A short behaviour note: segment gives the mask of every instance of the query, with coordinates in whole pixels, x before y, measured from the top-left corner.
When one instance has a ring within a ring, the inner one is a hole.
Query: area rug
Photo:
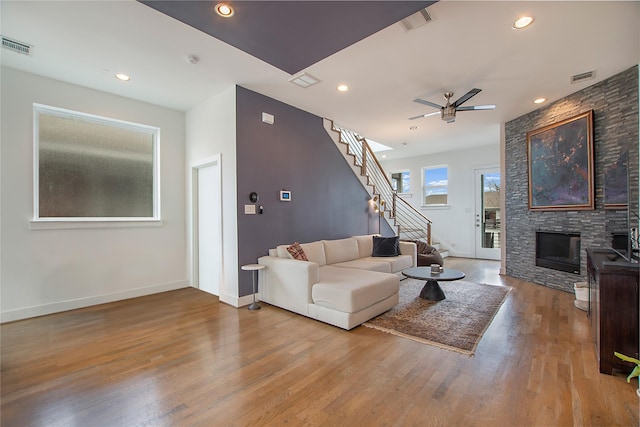
[[[412,339],[416,341],[432,345],[470,355],[474,354],[477,345],[512,288],[464,281],[439,282],[446,296],[444,300],[436,302],[425,300],[418,296],[425,282],[421,280],[408,279],[400,282],[399,304],[390,310],[366,322],[364,326]]]

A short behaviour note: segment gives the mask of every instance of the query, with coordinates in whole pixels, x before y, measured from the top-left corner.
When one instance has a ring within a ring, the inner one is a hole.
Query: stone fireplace
[[[571,233],[536,231],[536,249],[535,254],[537,266],[575,274],[580,274],[580,234]]]
[[[573,293],[573,283],[586,280],[586,248],[610,245],[610,237],[606,236],[607,211],[604,207],[604,172],[606,167],[614,162],[625,149],[630,151],[631,185],[638,185],[638,65],[623,72],[505,124],[505,211],[506,253],[504,261],[507,275]],[[592,109],[594,113],[593,129],[594,146],[595,210],[532,211],[528,209],[528,166],[526,133],[577,115]],[[541,231],[553,233],[571,233],[580,236],[578,273],[557,270],[536,264],[536,232]]]

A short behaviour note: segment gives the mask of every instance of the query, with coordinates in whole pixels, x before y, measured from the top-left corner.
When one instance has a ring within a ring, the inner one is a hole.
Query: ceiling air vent
[[[299,86],[303,88],[307,88],[320,82],[319,81],[318,79],[304,72],[300,74],[289,79],[289,83],[290,82]]]
[[[4,36],[2,36],[2,47],[13,51],[21,54],[30,55],[31,53],[32,46],[28,44],[14,40]]]
[[[570,80],[572,84],[574,83],[578,83],[586,80],[590,80],[594,78],[595,76],[595,71],[590,71],[582,73],[571,76]]]
[[[405,31],[409,31],[415,29],[424,25],[432,20],[432,19],[428,12],[426,8],[419,11],[400,21]]]

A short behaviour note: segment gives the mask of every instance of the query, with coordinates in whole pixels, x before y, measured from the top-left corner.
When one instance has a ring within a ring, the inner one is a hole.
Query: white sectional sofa
[[[336,240],[325,240],[301,244],[300,245],[309,261],[295,260],[286,249],[291,245],[281,245],[274,249],[269,249],[269,256],[264,256],[258,259],[258,263],[267,266],[260,273],[259,285],[261,301],[349,330],[395,306],[398,302],[398,293],[401,271],[407,268],[416,266],[416,243],[399,242],[399,256],[373,257],[373,235],[365,235]]]

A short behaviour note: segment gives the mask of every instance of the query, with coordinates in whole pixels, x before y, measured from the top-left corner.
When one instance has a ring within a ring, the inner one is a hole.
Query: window
[[[392,188],[398,193],[403,194],[410,193],[410,171],[403,171],[399,172],[391,172],[391,180]]]
[[[153,220],[159,219],[158,186],[159,128],[151,127],[40,105],[34,103],[34,138],[35,142],[34,189],[34,221],[94,221]]]
[[[437,166],[435,167],[426,167],[422,169],[423,181],[423,204],[426,206],[448,205],[448,166]]]

